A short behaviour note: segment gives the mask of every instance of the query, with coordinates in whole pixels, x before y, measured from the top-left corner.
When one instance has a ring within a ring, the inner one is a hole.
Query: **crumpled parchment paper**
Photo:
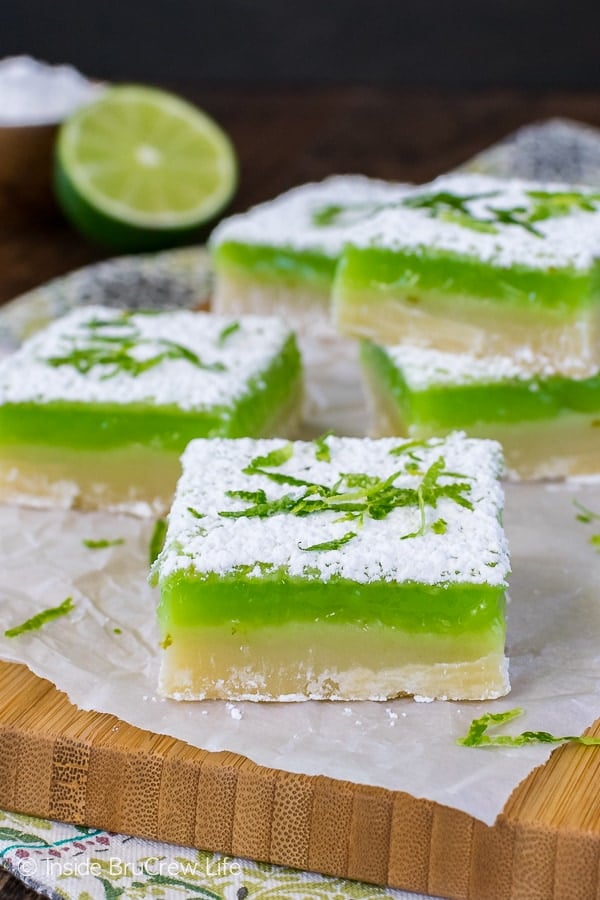
[[[455,741],[481,713],[522,706],[527,713],[510,726],[513,733],[526,729],[578,734],[600,715],[600,554],[589,540],[600,524],[577,522],[574,498],[600,512],[600,483],[507,484],[505,522],[512,550],[511,600],[508,611],[508,653],[511,659],[512,694],[500,700],[482,703],[417,703],[409,698],[391,702],[264,704],[215,702],[179,703],[156,696],[159,649],[155,622],[156,592],[147,585],[148,549],[153,523],[125,516],[0,507],[0,658],[27,664],[33,672],[52,681],[80,707],[113,714],[144,729],[169,734],[206,749],[236,751],[263,765],[309,774],[320,774],[402,791],[453,806],[491,824],[517,784],[552,752],[547,745],[485,750],[461,747]],[[368,425],[352,348],[330,345],[308,353],[309,395],[307,436],[333,426],[339,433],[365,433]],[[71,595],[76,608],[66,617],[47,624],[39,630],[10,639],[3,632],[45,608],[57,605]],[[124,538],[123,545],[90,551],[82,540]]]

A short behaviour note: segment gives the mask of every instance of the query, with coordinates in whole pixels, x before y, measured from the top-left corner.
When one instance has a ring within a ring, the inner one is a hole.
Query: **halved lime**
[[[76,112],[61,126],[56,147],[55,190],[64,212],[77,228],[94,240],[123,251],[156,248],[186,242],[196,230],[216,216],[233,196],[237,179],[236,157],[229,139],[218,125],[199,109],[171,94],[157,89],[133,85],[110,88],[94,103]]]

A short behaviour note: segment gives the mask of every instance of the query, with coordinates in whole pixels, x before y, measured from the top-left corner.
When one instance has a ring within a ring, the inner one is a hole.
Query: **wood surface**
[[[340,172],[361,172],[370,176],[401,180],[424,181],[454,167],[525,123],[556,116],[566,116],[600,126],[600,93],[527,92],[502,90],[461,93],[428,90],[338,88],[180,90],[216,117],[232,137],[240,160],[240,187],[230,211],[240,211],[297,184]],[[3,188],[0,179],[0,303],[56,276],[111,254],[90,245],[74,233],[50,204],[44,212],[16,202],[14,192]]]
[[[599,896],[600,814],[595,788],[600,782],[600,755],[590,747],[568,746],[556,750],[547,765],[536,770],[519,786],[492,828],[462,812],[404,793],[317,776],[306,776],[260,766],[233,752],[206,752],[172,738],[137,729],[111,715],[80,711],[49,682],[36,677],[24,666],[0,662],[0,806],[25,813],[298,868],[461,900],[595,900]],[[600,734],[600,723],[589,732]]]
[[[600,806],[596,799],[600,778],[600,754],[586,747],[561,748],[517,789],[492,829],[461,812],[397,792],[262,768],[236,754],[199,751],[176,740],[147,733],[109,716],[77,711],[59,691],[21,667],[0,662],[0,807],[332,874],[463,900],[600,900]],[[494,91],[466,94],[357,88],[334,88],[325,90],[219,90],[186,92],[220,120],[233,137],[241,160],[241,184],[233,209],[241,210],[295,184],[336,172],[353,171],[400,180],[424,180],[456,165],[520,125],[535,119],[561,115],[600,125],[600,95]],[[111,255],[89,245],[72,232],[51,205],[41,212],[16,203],[15,194],[0,188],[0,302],[74,268]],[[0,879],[0,897],[29,897],[25,889]],[[600,734],[600,722],[590,732]]]

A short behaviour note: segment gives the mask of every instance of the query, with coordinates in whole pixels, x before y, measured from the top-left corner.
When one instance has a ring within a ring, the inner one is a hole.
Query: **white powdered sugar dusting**
[[[104,87],[90,81],[70,65],[50,65],[25,56],[16,56],[0,60],[0,125],[9,126],[37,125],[58,122],[76,109],[98,98]]]
[[[238,319],[185,310],[151,314],[126,314],[103,306],[86,306],[70,313],[34,336],[17,351],[0,362],[0,404],[68,402],[76,403],[127,404],[141,403],[161,407],[175,407],[183,411],[196,411],[225,406],[245,394],[251,380],[259,383],[262,375],[282,350],[291,333],[284,323],[274,318],[245,316]],[[167,355],[157,364],[135,373],[111,364],[98,364],[82,372],[71,362],[55,364],[57,359],[76,359],[77,354],[98,346],[97,335],[106,340],[101,347],[118,350],[122,337],[135,335],[135,344],[126,353],[141,363],[170,351],[174,342],[185,350],[171,358]],[[189,351],[201,360],[203,368],[185,358],[185,351]],[[103,323],[101,328],[93,327],[96,322]]]
[[[408,186],[356,175],[331,176],[319,183],[310,183],[291,189],[273,200],[254,207],[247,212],[227,218],[215,229],[211,237],[211,245],[216,246],[229,242],[300,250],[310,250],[334,257],[340,254],[351,230],[358,222],[376,213],[378,205],[396,201],[407,194]],[[315,215],[332,206],[344,208],[345,212],[331,224],[315,225]]]
[[[245,577],[260,579],[265,571],[276,570],[291,576],[327,582],[332,576],[360,583],[413,581],[426,584],[467,583],[504,586],[509,569],[508,547],[500,521],[504,494],[498,479],[502,463],[500,444],[492,441],[467,439],[462,433],[455,433],[443,440],[434,440],[411,447],[412,456],[389,453],[402,444],[402,439],[366,439],[327,437],[331,460],[316,459],[317,443],[295,442],[291,458],[268,471],[332,487],[343,473],[362,473],[386,479],[397,472],[393,485],[417,490],[427,469],[443,457],[446,473],[440,477],[439,484],[467,483],[471,510],[446,496],[439,497],[436,508],[425,506],[426,525],[423,535],[402,538],[419,530],[420,516],[418,505],[394,507],[386,516],[376,519],[365,515],[362,525],[354,521],[340,521],[340,510],[327,510],[301,516],[285,513],[265,517],[222,517],[222,511],[239,511],[251,505],[247,499],[227,494],[232,491],[264,491],[269,501],[291,495],[298,498],[304,494],[304,487],[275,483],[264,475],[242,473],[252,460],[284,446],[282,440],[192,440],[183,455],[183,470],[171,512],[165,546],[154,568],[161,581],[178,571],[201,574],[231,575],[243,570]],[[357,536],[333,550],[302,550],[315,545],[338,540],[351,531]],[[442,517],[446,524],[446,533],[437,533],[430,526]],[[404,466],[417,460],[420,474],[409,474]]]
[[[407,208],[400,203],[355,226],[347,237],[348,242],[357,247],[379,247],[394,250],[409,250],[424,254],[432,250],[445,251],[505,268],[520,265],[535,269],[568,268],[583,270],[589,269],[600,255],[600,196],[588,187],[501,179],[480,175],[455,174],[443,176],[430,183],[413,189],[413,197],[444,192],[463,198],[478,195],[465,203],[465,211],[480,221],[493,219],[494,234],[454,221],[451,216],[434,216],[429,208]],[[526,216],[535,207],[535,195],[545,192],[552,194],[581,194],[589,201],[591,211],[572,204],[559,215],[555,214],[531,222],[537,234],[519,225],[503,222],[494,216],[494,210],[515,211],[515,218]]]
[[[398,345],[381,348],[388,356],[395,367],[400,370],[408,387],[415,391],[426,390],[433,386],[488,384],[516,381],[537,383],[542,379],[556,377],[572,378],[576,380],[590,378],[598,374],[598,366],[592,367],[579,360],[569,360],[568,375],[563,372],[563,365],[556,365],[552,360],[537,357],[527,348],[513,356],[492,355],[484,357],[476,357],[467,353],[456,353],[429,348],[423,348],[410,345]],[[573,378],[573,371],[577,372],[577,378]]]

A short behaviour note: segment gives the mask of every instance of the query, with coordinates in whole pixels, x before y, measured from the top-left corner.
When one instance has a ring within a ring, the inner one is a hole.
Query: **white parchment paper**
[[[600,512],[600,483],[572,484],[507,484],[505,522],[511,544],[513,569],[508,624],[508,653],[511,659],[512,694],[500,700],[482,703],[416,703],[408,698],[392,702],[264,704],[214,702],[179,703],[159,698],[155,689],[160,654],[155,620],[156,593],[146,583],[151,522],[115,515],[0,507],[0,658],[27,664],[35,673],[52,681],[81,708],[109,712],[137,726],[177,737],[204,749],[237,751],[264,765],[307,774],[320,774],[403,791],[453,806],[491,824],[520,780],[550,756],[548,746],[482,750],[456,746],[455,739],[466,732],[472,719],[486,712],[522,706],[527,713],[513,724],[512,731],[527,729],[578,734],[600,715],[600,555],[588,540],[600,525],[577,522],[574,498]],[[308,353],[309,385],[308,434],[333,427],[340,433],[364,434],[367,422],[351,348],[332,356]],[[3,632],[46,608],[60,603],[72,595],[76,608],[66,617],[46,624],[39,630],[8,640]],[[81,541],[88,539],[125,539],[120,546],[90,551]]]

